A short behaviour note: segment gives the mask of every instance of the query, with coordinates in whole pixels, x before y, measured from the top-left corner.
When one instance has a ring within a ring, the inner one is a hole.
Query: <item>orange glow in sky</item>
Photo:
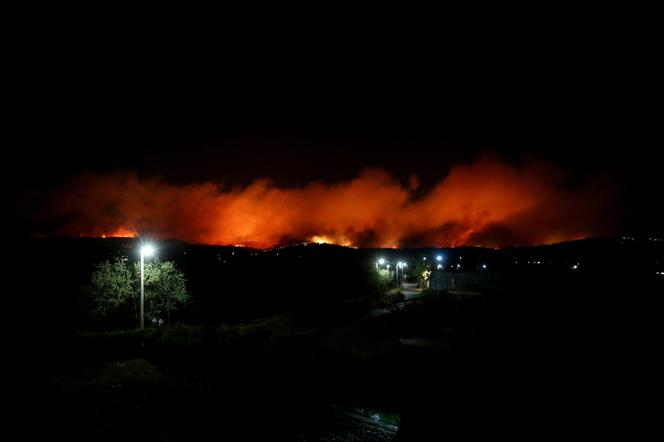
[[[39,210],[40,233],[55,235],[115,236],[130,237],[140,232],[156,239],[173,238],[191,242],[264,248],[298,242],[315,242],[364,247],[443,246],[477,245],[493,247],[540,244],[600,235],[610,230],[615,206],[610,184],[598,178],[570,186],[561,172],[546,162],[533,162],[516,166],[491,157],[484,157],[475,162],[455,166],[433,186],[421,191],[418,179],[403,184],[385,170],[375,169],[364,170],[351,180],[332,183],[313,182],[303,187],[292,188],[280,187],[267,180],[257,180],[245,187],[228,188],[209,182],[177,186],[156,178],[140,178],[133,173],[83,174],[71,180],[56,192]]]

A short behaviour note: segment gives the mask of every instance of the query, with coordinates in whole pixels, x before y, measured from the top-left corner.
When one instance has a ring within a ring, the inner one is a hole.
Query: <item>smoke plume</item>
[[[404,246],[449,246],[476,245],[493,247],[550,243],[610,233],[615,224],[616,207],[610,182],[596,178],[572,185],[560,171],[546,162],[530,162],[515,166],[491,157],[484,157],[471,164],[456,165],[434,185],[423,191],[415,174],[403,184],[385,170],[375,169],[364,170],[351,180],[332,184],[316,182],[297,188],[280,187],[267,180],[258,180],[245,187],[229,188],[210,182],[177,186],[156,178],[140,178],[135,173],[122,172],[102,174],[84,173],[72,179],[52,193],[39,209],[36,224],[40,233],[50,235],[99,236],[130,236],[138,233],[157,238],[173,238],[199,243],[249,246],[263,248],[294,242],[326,242],[351,246],[399,247]]]

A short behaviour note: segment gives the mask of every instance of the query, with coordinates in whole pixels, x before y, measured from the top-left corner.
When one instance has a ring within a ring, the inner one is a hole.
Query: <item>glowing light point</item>
[[[441,255],[437,255],[436,258],[436,260],[440,262],[441,260],[442,262],[442,257]]]
[[[154,254],[155,250],[155,248],[151,245],[147,244],[141,247],[141,254],[146,257],[152,256]]]
[[[380,258],[378,261],[379,265],[383,265],[385,264],[385,260],[384,258]]]

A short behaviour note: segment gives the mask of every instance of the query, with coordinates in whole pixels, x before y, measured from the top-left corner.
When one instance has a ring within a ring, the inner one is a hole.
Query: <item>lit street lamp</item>
[[[148,244],[146,244],[141,246],[140,253],[140,328],[144,330],[144,258],[153,255],[155,250],[154,247]]]
[[[397,263],[396,272],[396,284],[398,288],[399,286],[399,282],[398,277],[399,279],[398,269],[401,268],[402,268],[402,277],[403,275],[403,268],[408,266],[407,265],[407,264],[403,262],[399,262]]]

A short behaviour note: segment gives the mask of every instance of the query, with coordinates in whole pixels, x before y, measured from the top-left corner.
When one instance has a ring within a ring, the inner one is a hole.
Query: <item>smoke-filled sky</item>
[[[544,124],[521,125],[525,120],[491,119],[443,118],[400,113],[384,119],[381,113],[366,121],[326,122],[334,128],[291,127],[287,122],[265,121],[249,124],[230,119],[233,127],[212,124],[201,129],[178,113],[156,123],[154,118],[139,126],[131,119],[84,125],[77,120],[9,152],[5,177],[18,189],[9,205],[16,231],[31,235],[62,236],[145,235],[160,239],[175,238],[190,242],[263,247],[306,241],[358,246],[400,247],[473,245],[494,247],[550,243],[594,236],[636,234],[661,236],[663,223],[656,202],[657,187],[658,164],[643,144],[619,138],[607,143],[605,138],[588,139],[588,132]]]
[[[170,184],[156,176],[143,176],[130,172],[83,173],[71,178],[52,190],[37,211],[36,226],[40,234],[84,236],[132,235],[138,233],[155,238],[174,238],[197,243],[252,246],[262,248],[297,242],[324,242],[363,247],[444,246],[476,245],[493,247],[549,243],[614,233],[618,219],[617,193],[610,180],[597,176],[574,182],[552,163],[531,160],[510,164],[493,155],[484,155],[471,162],[454,164],[447,173],[425,188],[415,173],[406,180],[400,180],[385,169],[364,169],[352,178],[330,182],[312,181],[298,187],[280,185],[267,179],[258,179],[246,185],[218,182],[193,182],[185,184]]]
[[[603,87],[604,71],[583,81],[552,71],[548,80],[483,68],[446,81],[435,72],[410,67],[395,79],[373,74],[361,80],[355,68],[345,84],[332,72],[324,83],[313,77],[275,78],[264,69],[253,71],[256,76],[216,82],[218,94],[196,82],[152,76],[144,84],[129,77],[125,83],[62,75],[57,85],[37,82],[29,101],[23,95],[13,115],[25,115],[15,126],[16,137],[4,141],[3,176],[11,190],[9,203],[11,231],[31,235],[86,235],[141,234],[196,242],[264,247],[302,241],[324,241],[357,246],[432,246],[469,245],[499,246],[546,243],[607,234],[663,235],[664,221],[659,204],[661,166],[653,152],[661,137],[654,114],[615,95],[615,81]]]
[[[18,59],[10,61],[2,163],[3,190],[9,188],[9,232],[25,235],[95,235],[134,232],[201,242],[264,246],[311,239],[357,245],[503,245],[540,243],[605,234],[664,235],[664,216],[661,209],[661,164],[656,152],[662,137],[657,106],[661,84],[653,37],[633,33],[637,40],[628,45],[625,33],[591,32],[584,21],[582,35],[560,34],[558,21],[542,43],[530,32],[516,32],[514,41],[500,42],[505,26],[473,43],[465,30],[450,40],[433,27],[431,35],[406,42],[409,32],[398,32],[390,43],[385,32],[370,33],[371,39],[352,38],[342,49],[338,33],[330,32],[331,45],[323,46],[298,31],[293,42],[277,42],[284,28],[252,43],[245,32],[212,42],[211,50],[195,44],[183,46],[184,61],[175,54],[178,44],[159,45],[152,37],[144,47],[131,37],[123,47],[115,33],[103,33],[110,39],[101,45],[84,32],[72,32],[72,40],[58,41],[61,30],[27,33],[35,37],[33,47],[17,50]]]

